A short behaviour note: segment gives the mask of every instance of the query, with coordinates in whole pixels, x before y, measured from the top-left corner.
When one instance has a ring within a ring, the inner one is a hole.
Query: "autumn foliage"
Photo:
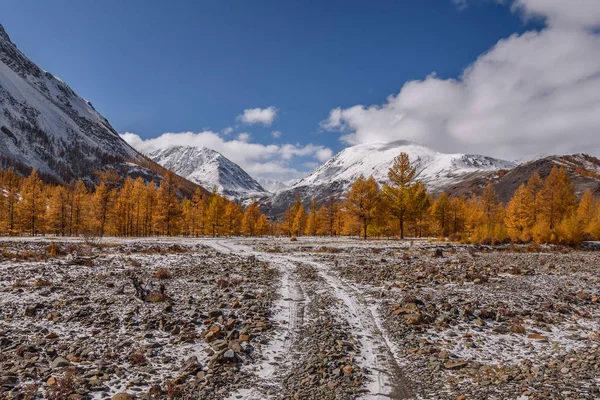
[[[330,196],[319,202],[315,199],[304,205],[298,195],[281,219],[271,222],[261,211],[256,202],[242,206],[217,194],[216,189],[209,195],[199,190],[190,198],[180,198],[179,193],[179,179],[167,171],[159,185],[141,180],[123,179],[112,172],[99,173],[100,183],[94,187],[88,187],[81,180],[65,186],[44,184],[35,170],[26,179],[11,171],[0,171],[0,233],[7,235],[36,234],[111,236],[135,237],[140,236],[247,236],[282,235],[294,238],[301,236],[347,236],[396,238],[415,237],[436,237],[469,243],[493,244],[510,242],[519,243],[531,242],[576,245],[586,240],[600,240],[600,204],[588,189],[578,200],[566,169],[556,166],[544,181],[537,173],[519,187],[506,205],[501,203],[491,183],[484,188],[480,195],[453,197],[443,193],[432,196],[418,179],[416,170],[404,152],[395,159],[388,173],[388,182],[381,185],[372,177],[359,177],[343,197]]]
[[[152,182],[145,182],[140,178],[122,180],[117,174],[101,173],[99,185],[89,188],[82,180],[69,185],[54,185],[44,184],[35,170],[26,179],[11,171],[0,171],[0,233],[11,235],[25,234],[29,235],[46,234],[63,235],[117,236],[128,237],[151,236],[207,236],[262,235],[270,233],[270,222],[260,211],[256,202],[244,208],[214,192],[207,195],[198,189],[192,198],[180,198],[179,193],[179,180],[170,172],[166,173],[159,185]]]
[[[531,242],[576,245],[585,240],[600,240],[600,204],[588,189],[578,202],[574,188],[564,167],[555,167],[546,179],[542,180],[538,174],[533,174],[527,183],[519,187],[510,201],[505,205],[500,202],[492,183],[488,184],[479,195],[468,197],[452,197],[444,193],[434,196],[427,192],[424,186],[416,178],[416,170],[411,164],[407,154],[401,153],[395,160],[388,174],[389,183],[381,185],[372,178],[359,177],[351,186],[344,200],[330,198],[317,209],[315,201],[307,214],[299,199],[286,211],[283,221],[279,226],[282,234],[294,236],[309,235],[350,235],[364,237],[441,237],[465,243],[495,244],[508,242],[521,243]]]

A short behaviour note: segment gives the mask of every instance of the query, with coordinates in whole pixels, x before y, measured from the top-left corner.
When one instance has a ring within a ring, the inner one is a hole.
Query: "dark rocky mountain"
[[[581,196],[586,189],[590,189],[595,196],[600,199],[600,159],[584,154],[575,154],[573,155],[554,155],[523,163],[510,170],[502,170],[476,176],[467,177],[463,180],[445,188],[446,192],[454,196],[479,194],[488,183],[492,182],[501,201],[506,204],[520,185],[527,182],[536,171],[543,180],[549,175],[554,166],[565,167],[575,187],[577,196]]]

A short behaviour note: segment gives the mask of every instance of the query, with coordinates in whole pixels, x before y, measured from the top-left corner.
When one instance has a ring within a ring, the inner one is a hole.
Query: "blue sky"
[[[283,178],[305,173],[329,154],[325,149],[336,152],[348,145],[369,141],[368,133],[376,130],[375,139],[382,140],[405,137],[431,145],[439,142],[442,151],[487,150],[483,146],[452,132],[440,139],[403,127],[373,128],[386,118],[377,116],[375,125],[363,126],[363,119],[353,119],[352,106],[373,105],[382,112],[389,103],[388,96],[399,94],[407,81],[426,83],[426,77],[435,72],[437,82],[460,79],[462,71],[504,38],[522,37],[523,32],[553,30],[543,22],[553,10],[527,9],[529,0],[516,0],[524,3],[522,12],[494,1],[440,0],[396,1],[192,1],[107,0],[99,1],[57,0],[52,1],[4,0],[0,5],[1,22],[17,46],[38,65],[63,79],[78,93],[91,101],[119,132],[133,132],[143,140],[157,137],[166,132],[212,132],[223,142],[212,136],[207,141],[256,175]],[[239,116],[247,109],[273,107],[274,117],[271,123],[259,116],[252,125]],[[245,152],[243,145],[226,147],[228,141],[240,141],[264,150],[251,161],[234,152]],[[330,118],[336,109],[340,111],[338,121]],[[522,18],[525,11],[540,18]],[[270,175],[269,167],[283,169]]]

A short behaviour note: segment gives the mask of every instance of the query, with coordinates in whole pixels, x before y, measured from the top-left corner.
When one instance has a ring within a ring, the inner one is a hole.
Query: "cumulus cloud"
[[[275,138],[280,138],[282,134],[280,131],[272,131],[271,134],[272,137]]]
[[[276,118],[278,111],[277,107],[272,106],[262,109],[261,108],[245,109],[243,113],[236,118],[242,122],[249,125],[262,124],[266,126],[270,126]]]
[[[119,135],[133,147],[144,154],[149,154],[156,150],[178,146],[185,146],[206,147],[222,153],[226,157],[238,164],[251,175],[255,177],[263,177],[268,179],[285,180],[299,178],[305,175],[310,171],[295,169],[295,157],[312,160],[324,161],[323,157],[333,154],[331,150],[323,146],[311,144],[305,145],[295,144],[273,145],[275,144],[266,145],[248,142],[251,135],[242,133],[236,139],[226,140],[217,133],[210,131],[199,132],[165,133],[156,138],[144,139],[134,133],[124,133]]]
[[[600,52],[600,34],[594,29],[600,27],[600,0],[516,0],[511,3],[512,8],[526,17],[544,18],[547,26],[540,31],[531,31],[501,40],[472,64],[456,79],[442,79],[433,74],[421,80],[406,82],[398,94],[389,96],[384,104],[333,109],[321,125],[324,129],[342,132],[341,140],[347,144],[404,139],[412,139],[443,151],[478,152],[506,158],[513,158],[545,153],[587,152],[596,155],[600,154]],[[469,1],[454,1],[464,5]]]

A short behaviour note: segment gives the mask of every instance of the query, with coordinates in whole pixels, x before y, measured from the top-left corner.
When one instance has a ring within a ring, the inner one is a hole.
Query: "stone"
[[[534,333],[533,334],[529,334],[527,337],[530,339],[538,340],[542,341],[546,341],[547,339],[546,337],[540,334]]]
[[[51,366],[53,369],[66,367],[70,365],[70,362],[64,358],[60,357],[56,357],[58,358],[55,358],[51,365]]]
[[[202,366],[199,362],[197,357],[196,356],[192,356],[186,360],[182,365],[179,370],[179,374],[184,376],[193,375],[197,374],[202,368]]]
[[[47,382],[46,382],[48,386],[54,386],[58,383],[57,382],[56,378],[52,376],[53,377],[48,378]]]
[[[456,370],[461,369],[467,366],[468,366],[468,362],[460,360],[451,360],[444,363],[444,367],[447,369],[452,370]]]
[[[237,356],[234,350],[230,349],[229,349],[223,353],[223,361],[226,362],[233,362],[237,361]]]
[[[15,376],[0,376],[0,387],[11,388],[16,386],[18,381],[17,377]]]
[[[112,398],[112,400],[133,400],[134,398],[133,396],[127,393],[116,393]]]

